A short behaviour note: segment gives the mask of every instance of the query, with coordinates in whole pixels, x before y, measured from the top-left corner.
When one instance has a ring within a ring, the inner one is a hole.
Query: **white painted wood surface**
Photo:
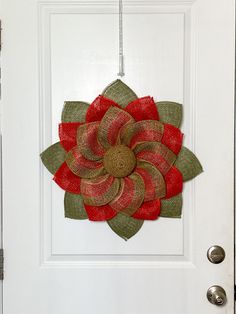
[[[3,27],[2,77],[3,83],[3,150],[4,240],[6,268],[4,285],[3,314],[121,314],[174,314],[206,314],[222,313],[233,314],[233,145],[234,85],[234,0],[158,1],[124,1],[124,40],[126,75],[124,81],[133,88],[139,96],[152,95],[157,100],[171,100],[184,103],[184,121],[185,145],[196,152],[204,167],[204,172],[192,182],[185,185],[183,216],[182,220],[160,219],[154,222],[146,222],[140,232],[126,243],[120,239],[103,223],[66,220],[63,211],[63,192],[51,180],[51,175],[41,166],[38,153],[58,139],[57,128],[64,100],[82,100],[90,102],[115,78],[118,68],[118,28],[117,3],[113,1],[65,1],[61,2],[28,0],[1,0]],[[215,307],[206,301],[206,291],[212,284],[221,284],[228,294],[228,304],[222,308]],[[226,260],[220,265],[209,264],[205,252],[213,244],[222,245],[226,251]]]
[[[2,135],[2,108],[1,91],[0,92],[0,178],[2,178]],[[4,247],[3,246],[3,242],[2,233],[3,230],[2,225],[2,214],[3,210],[2,201],[2,180],[0,180],[0,191],[1,189],[0,198],[0,248]],[[3,314],[2,309],[3,311],[3,283],[1,280],[0,285],[0,314]],[[1,67],[2,59],[1,54],[1,50],[0,52],[0,69]],[[0,1],[0,13],[1,11],[1,3]],[[1,76],[0,78],[0,87],[1,85]]]

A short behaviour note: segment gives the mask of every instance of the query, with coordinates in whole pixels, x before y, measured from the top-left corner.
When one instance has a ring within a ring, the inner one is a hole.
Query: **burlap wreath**
[[[189,150],[182,146],[183,135],[179,128],[182,117],[182,105],[174,102],[154,102],[153,98],[149,97],[138,98],[134,92],[120,80],[116,80],[104,90],[105,91],[90,104],[83,102],[71,101],[65,102],[62,114],[62,122],[59,126],[59,135],[60,141],[46,149],[41,155],[43,163],[54,176],[54,180],[65,192],[65,217],[75,219],[89,219],[93,221],[106,221],[113,231],[126,240],[130,238],[140,230],[144,220],[156,220],[159,216],[174,218],[181,217],[183,182],[193,178],[202,172],[202,167],[195,155]]]

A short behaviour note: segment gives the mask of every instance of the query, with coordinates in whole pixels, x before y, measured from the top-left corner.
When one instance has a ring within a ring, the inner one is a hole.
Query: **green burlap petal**
[[[105,97],[111,99],[117,103],[122,107],[126,107],[128,104],[136,99],[137,99],[137,95],[135,94],[133,90],[132,90],[124,83],[120,80],[118,79],[110,84],[110,85],[106,87],[102,94]]]
[[[161,122],[171,124],[179,128],[181,124],[182,120],[182,105],[178,103],[174,102],[167,101],[157,102],[156,104]]]
[[[83,200],[81,196],[81,195],[69,193],[70,192],[66,192],[65,195],[64,199],[65,217],[73,219],[87,219],[88,217],[86,211],[84,207]]]
[[[113,218],[107,221],[108,224],[113,231],[118,235],[125,240],[127,240],[131,238],[133,236],[139,231],[143,224],[143,220],[139,220],[125,215],[121,213],[119,213]]]
[[[55,174],[65,160],[66,156],[66,152],[59,142],[57,142],[49,147],[43,152],[40,155],[41,158],[43,163],[48,170],[53,174]]]
[[[188,149],[186,147],[182,147],[182,148],[174,164],[175,167],[179,169],[183,176],[183,181],[187,181],[192,179],[198,175],[203,171],[202,167],[199,161],[195,155]]]
[[[165,199],[161,200],[161,210],[160,217],[177,218],[181,218],[182,208],[182,194],[178,194],[178,195],[169,199]]]
[[[89,104],[85,102],[77,101],[66,101],[64,104],[64,105],[61,118],[62,122],[84,122],[85,120],[86,113],[89,106]]]

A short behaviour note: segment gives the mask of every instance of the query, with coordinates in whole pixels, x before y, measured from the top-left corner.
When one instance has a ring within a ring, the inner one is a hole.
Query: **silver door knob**
[[[215,246],[210,247],[207,252],[207,256],[209,261],[214,264],[218,264],[224,261],[225,257],[225,252],[223,248],[217,245],[213,245]]]
[[[226,296],[226,292],[225,291],[222,287],[216,285],[211,287],[210,287],[207,292],[207,297],[210,303],[215,304],[213,305],[221,306],[225,304],[227,300]]]

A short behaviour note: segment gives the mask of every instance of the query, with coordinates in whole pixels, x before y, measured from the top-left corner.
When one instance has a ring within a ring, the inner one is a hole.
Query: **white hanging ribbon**
[[[122,0],[119,0],[119,72],[117,74],[118,76],[123,77],[125,75],[124,70],[124,60],[123,43],[123,5]]]

